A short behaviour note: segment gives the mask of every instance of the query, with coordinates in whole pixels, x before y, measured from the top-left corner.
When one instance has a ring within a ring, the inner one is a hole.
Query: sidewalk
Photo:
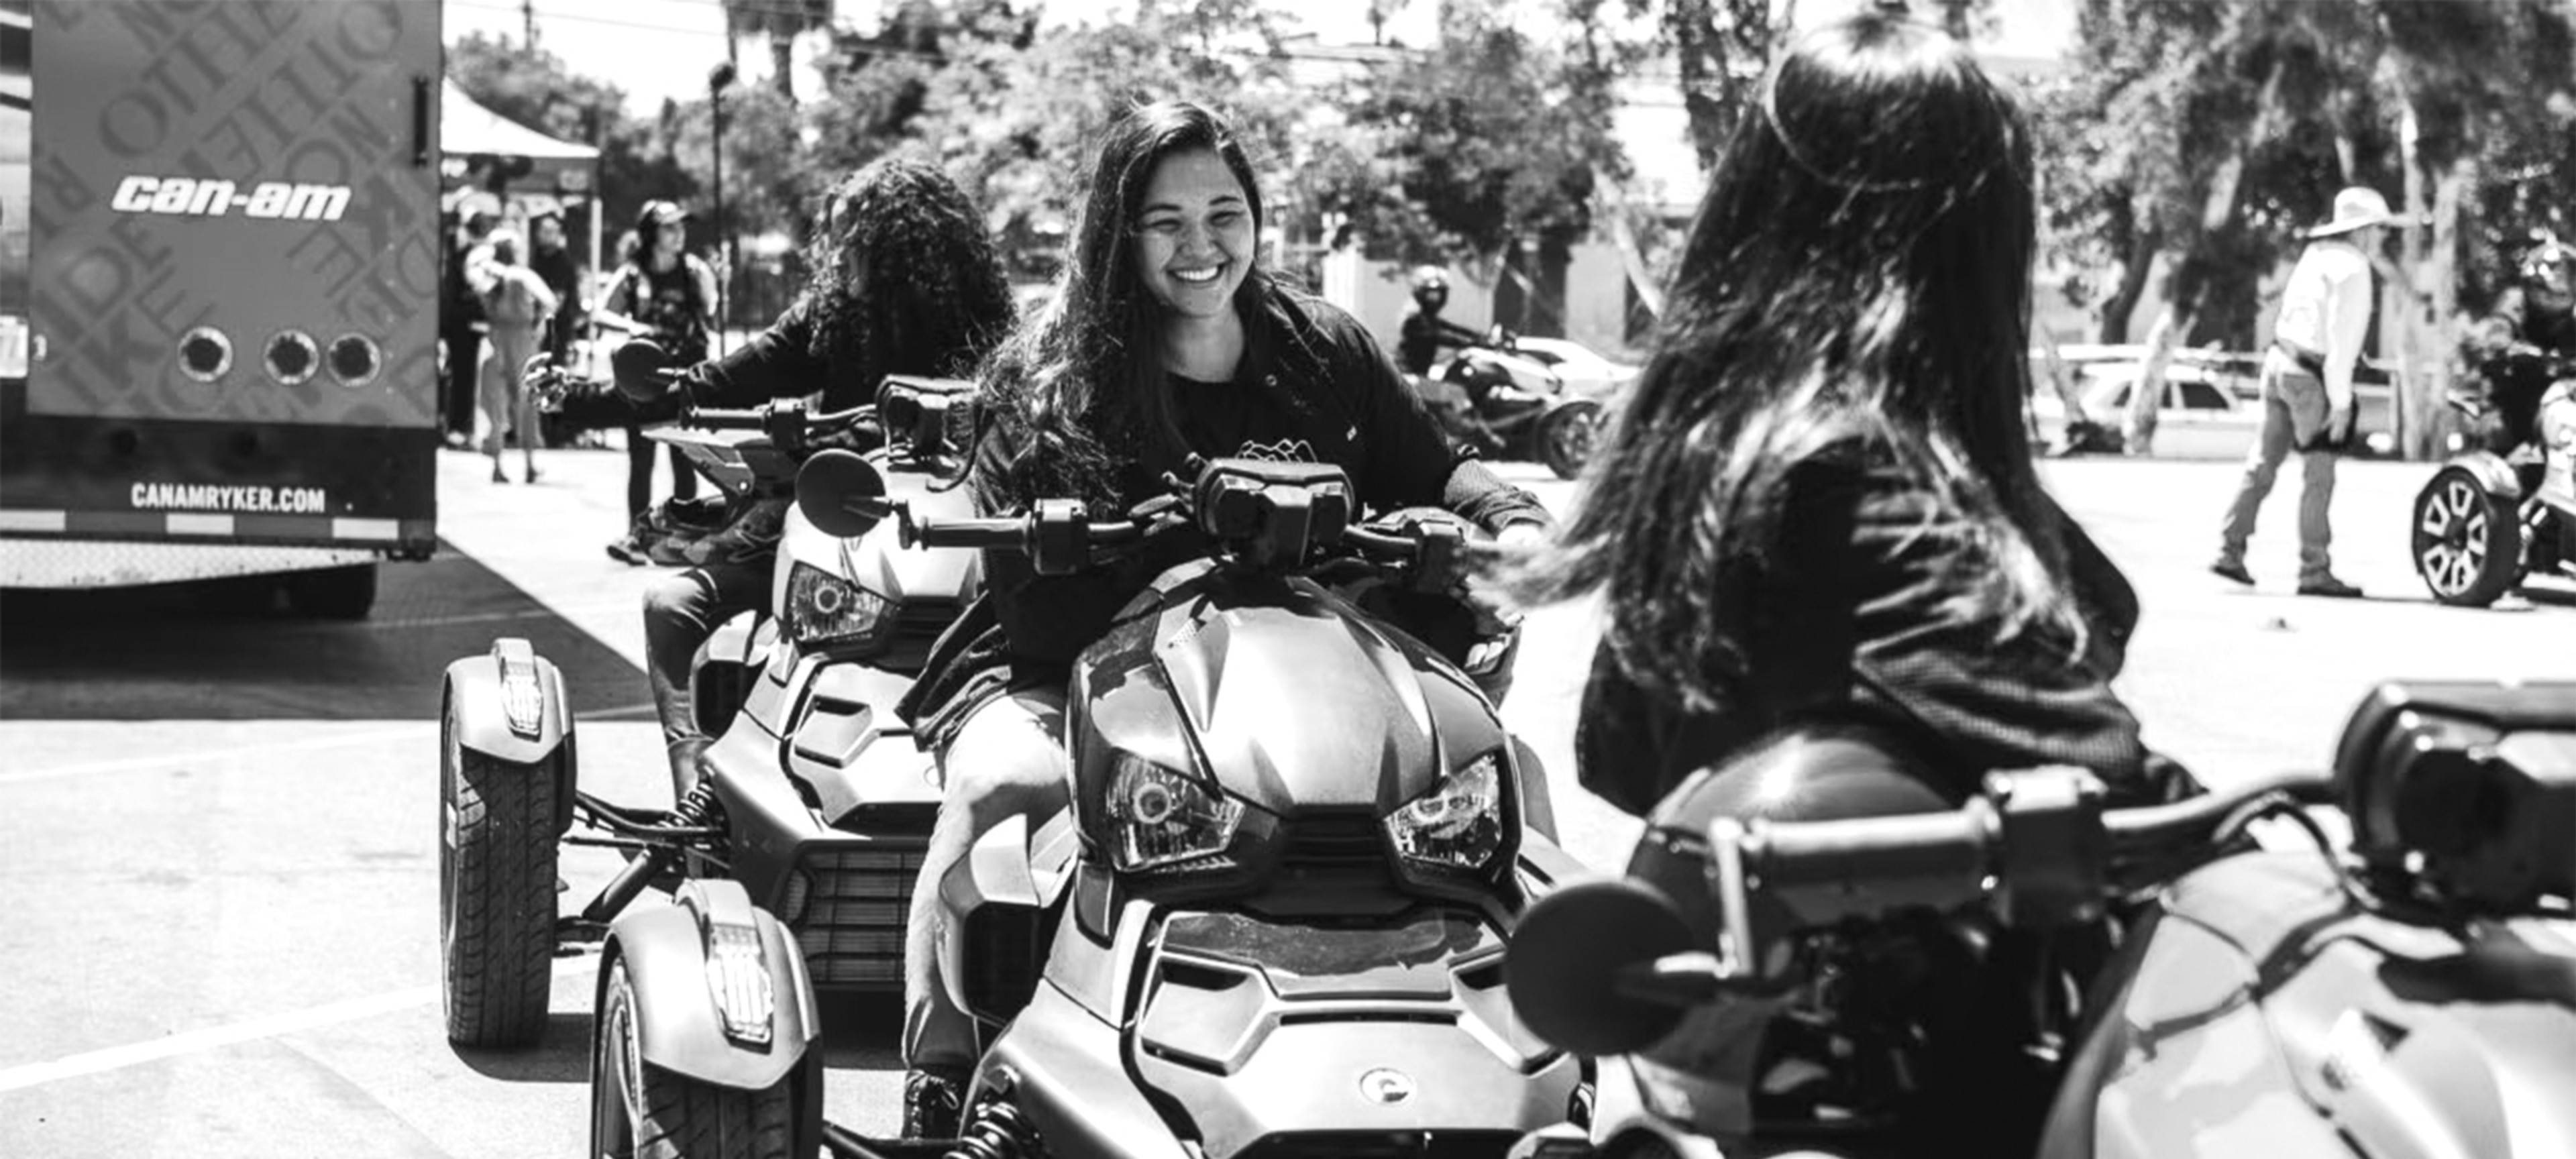
[[[519,481],[523,461],[516,449],[503,457],[511,483],[490,482],[490,459],[481,453],[440,451],[438,524],[442,541],[489,567],[564,618],[641,667],[644,662],[640,602],[648,583],[673,569],[627,565],[606,555],[605,546],[629,526],[624,504],[628,460],[614,432],[605,450],[542,450],[536,453],[541,482],[531,485]],[[667,461],[657,474],[657,500],[668,493]]]

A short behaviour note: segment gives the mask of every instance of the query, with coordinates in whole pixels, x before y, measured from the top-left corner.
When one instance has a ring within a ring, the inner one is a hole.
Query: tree
[[[2460,278],[2449,265],[2477,157],[2562,138],[2571,80],[2570,11],[2564,0],[2517,0],[2471,5],[2415,0],[2359,0],[2336,4],[2089,0],[2080,17],[2075,92],[2051,111],[2070,120],[2047,132],[2051,223],[2066,228],[2090,219],[2123,248],[2123,289],[2142,285],[2149,261],[2172,268],[2139,404],[2151,402],[2164,351],[2188,333],[2251,345],[2259,279],[2302,244],[2298,229],[2318,221],[2340,184],[2371,184],[2434,226],[2405,231],[2405,255],[2389,285],[2405,303],[2381,343],[2404,364],[2401,425],[2412,452],[2428,452],[2446,342],[2436,333]],[[2116,340],[2130,299],[2114,293],[2104,316],[2105,338]]]
[[[701,183],[667,150],[655,125],[636,121],[625,113],[625,92],[613,84],[574,74],[551,52],[527,49],[476,31],[447,46],[446,72],[468,95],[500,115],[560,139],[582,141],[601,149],[598,179],[602,229],[612,248],[602,255],[603,264],[615,261],[614,240],[647,199],[666,198],[685,201],[696,196]]]
[[[1300,180],[1318,209],[1339,214],[1353,226],[1374,259],[1445,264],[1512,282],[1502,306],[1520,302],[1520,327],[1546,333],[1562,325],[1562,273],[1572,246],[1590,233],[1599,178],[1624,179],[1628,166],[1610,127],[1610,83],[1626,54],[1575,25],[1578,39],[1564,52],[1549,49],[1509,25],[1487,5],[1455,2],[1446,9],[1440,45],[1357,81],[1333,103],[1346,108],[1347,129],[1321,139]],[[1598,4],[1574,4],[1567,14],[1582,16]]]
[[[1757,0],[1664,0],[1658,16],[1678,68],[1680,86],[1692,143],[1704,172],[1712,167],[1737,121],[1753,104],[1756,86],[1793,26],[1797,0]],[[1643,12],[1647,0],[1629,0],[1631,12]]]
[[[836,0],[722,0],[726,15],[729,52],[734,37],[758,33],[765,39],[772,59],[772,82],[779,97],[792,109],[798,102],[793,83],[793,48],[796,38],[808,32],[829,28],[835,16]]]
[[[930,74],[919,113],[906,125],[908,138],[935,152],[981,202],[997,228],[1016,237],[1060,229],[1075,217],[1085,168],[1106,126],[1135,103],[1170,98],[1197,100],[1225,113],[1257,161],[1275,176],[1291,168],[1292,122],[1312,95],[1292,92],[1280,57],[1277,15],[1257,0],[1138,0],[1135,18],[1122,24],[1056,29],[1042,37],[978,36],[946,49],[947,63]],[[1011,26],[1007,7],[994,21],[1006,32]]]

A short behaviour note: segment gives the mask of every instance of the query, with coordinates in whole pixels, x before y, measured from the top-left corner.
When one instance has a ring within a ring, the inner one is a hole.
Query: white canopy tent
[[[598,150],[592,146],[561,140],[513,121],[476,102],[452,78],[444,79],[440,109],[442,208],[451,208],[468,195],[481,191],[498,199],[505,217],[514,205],[526,214],[549,208],[595,207],[587,216],[588,267],[600,269],[602,215],[596,211]]]

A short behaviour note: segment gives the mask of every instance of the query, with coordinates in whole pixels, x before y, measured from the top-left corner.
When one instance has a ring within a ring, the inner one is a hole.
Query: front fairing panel
[[[2127,1004],[2104,1030],[2121,1036],[2122,1054],[2099,1100],[2100,1155],[2352,1155],[2383,1159],[2460,1155],[2505,1157],[2576,1154],[2576,1103],[2567,1097],[2576,1067],[2576,923],[2528,918],[2485,924],[2466,942],[2445,930],[2399,922],[2348,906],[2326,865],[2312,852],[2287,852],[2231,858],[2194,874],[2168,892],[2163,926],[2147,949]]]
[[[1099,744],[1076,769],[1084,802],[1098,802],[1115,761],[1093,757],[1120,749],[1184,771],[1196,755],[1230,794],[1275,815],[1306,809],[1366,809],[1381,815],[1427,791],[1450,769],[1504,746],[1505,735],[1493,710],[1453,668],[1416,642],[1376,625],[1345,603],[1305,580],[1231,580],[1199,563],[1170,572],[1137,602],[1152,611],[1129,615],[1079,659],[1073,689]]]
[[[1422,907],[1384,923],[1299,923],[1218,910],[1167,913],[1149,961],[1138,1015],[1128,1038],[1129,1067],[1166,1107],[1182,1108],[1208,1156],[1228,1156],[1255,1140],[1277,1134],[1394,1131],[1519,1133],[1560,1118],[1579,1075],[1576,1061],[1536,1040],[1513,1017],[1502,986],[1501,935],[1488,917],[1465,909]]]

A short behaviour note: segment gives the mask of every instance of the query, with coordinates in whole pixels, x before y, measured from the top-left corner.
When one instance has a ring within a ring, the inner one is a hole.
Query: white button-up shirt
[[[2314,241],[2304,251],[2288,278],[2273,333],[2276,339],[2321,356],[2324,380],[2330,402],[2349,407],[2353,397],[2353,371],[2367,335],[2373,303],[2372,271],[2366,255],[2345,236]]]

